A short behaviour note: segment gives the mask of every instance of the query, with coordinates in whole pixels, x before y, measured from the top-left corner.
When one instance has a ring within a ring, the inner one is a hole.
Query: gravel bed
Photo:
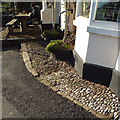
[[[107,116],[118,118],[118,111],[120,111],[120,102],[118,98],[113,91],[105,86],[84,80],[76,73],[73,67],[68,64],[69,62],[62,61],[56,60],[51,58],[49,53],[46,52],[45,49],[46,44],[40,40],[40,41],[26,43],[30,58],[31,59],[33,68],[35,68],[37,72],[38,72],[40,76],[39,80],[45,80],[49,81],[51,85],[55,86],[58,90],[64,92],[75,100],[76,100],[90,107],[94,110],[103,114]]]

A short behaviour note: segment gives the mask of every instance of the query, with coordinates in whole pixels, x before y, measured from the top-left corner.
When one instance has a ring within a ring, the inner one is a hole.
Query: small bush
[[[56,31],[50,30],[44,30],[41,35],[43,39],[45,37],[46,37],[50,39],[54,38],[52,39],[56,38],[59,38],[59,32],[55,30]]]
[[[50,43],[57,43],[55,44],[61,45],[63,42],[63,40],[51,40]]]
[[[48,52],[52,52],[56,51],[60,49],[68,49],[70,47],[65,43],[63,43],[63,40],[51,40],[49,44],[46,46],[45,50]]]
[[[60,47],[58,44],[54,43],[49,43],[46,47],[46,49],[45,47],[46,52],[53,52],[59,49]]]
[[[65,43],[63,43],[61,47],[65,49],[68,49],[69,47],[70,46]]]

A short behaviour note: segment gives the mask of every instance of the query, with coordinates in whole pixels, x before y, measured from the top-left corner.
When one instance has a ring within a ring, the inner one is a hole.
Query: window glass
[[[120,2],[98,2],[96,16],[95,20],[96,18],[96,20],[111,21],[116,22],[120,22]]]
[[[91,2],[87,2],[87,0],[84,0],[84,2],[82,2],[82,11],[81,16],[87,17],[88,18],[89,17],[90,7]]]
[[[52,3],[51,2],[47,2],[47,8],[52,8]]]
[[[83,2],[78,2],[77,7],[77,16],[81,16],[89,18],[87,17],[89,17],[90,7],[91,1],[89,0],[83,0]]]

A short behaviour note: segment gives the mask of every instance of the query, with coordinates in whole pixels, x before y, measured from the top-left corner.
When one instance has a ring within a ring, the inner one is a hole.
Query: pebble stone
[[[107,116],[108,116],[114,115],[114,119],[118,117],[118,111],[120,111],[120,101],[113,91],[105,86],[98,84],[93,83],[86,80],[81,79],[81,75],[80,77],[75,71],[73,67],[66,62],[53,59],[49,56],[51,55],[45,51],[45,47],[37,43],[29,42],[25,44],[26,45],[29,52],[29,55],[32,62],[32,65],[37,71],[41,76],[40,79],[43,80],[45,80],[44,79],[48,81],[55,87],[60,91],[63,91],[67,94],[74,99],[83,103],[95,110]],[[35,54],[36,51],[40,51],[39,54]],[[47,72],[47,76],[46,74]]]

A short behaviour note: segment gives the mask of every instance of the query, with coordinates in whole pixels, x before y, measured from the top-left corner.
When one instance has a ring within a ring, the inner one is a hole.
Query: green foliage
[[[58,44],[54,43],[49,43],[46,47],[46,49],[45,47],[46,52],[53,52],[59,49],[60,47]]]
[[[68,49],[69,48],[69,44],[68,46],[65,42],[64,45],[63,43],[61,47],[65,49]]]
[[[55,30],[56,31],[50,30],[44,30],[41,35],[43,39],[44,37],[51,38],[58,37],[59,36],[59,32]]]
[[[8,8],[12,6],[14,4],[10,2],[3,2],[2,5],[2,7],[7,7]]]
[[[56,30],[59,31],[60,30],[60,26],[58,25]]]
[[[63,40],[51,40],[50,43],[55,43],[59,45],[60,46],[63,42]]]
[[[51,40],[49,44],[46,46],[45,50],[48,52],[52,52],[56,51],[60,49],[68,49],[70,47],[65,43],[63,43],[63,40]]]
[[[9,12],[10,11],[10,9],[14,9],[13,2],[4,2],[1,5],[0,11],[2,11],[2,12],[6,12],[6,11]],[[9,9],[9,10],[8,10]]]

